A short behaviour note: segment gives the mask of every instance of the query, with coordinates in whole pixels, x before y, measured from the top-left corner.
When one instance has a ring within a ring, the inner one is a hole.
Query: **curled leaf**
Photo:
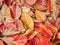
[[[34,23],[32,18],[26,13],[22,13],[21,19],[23,22],[28,28],[29,29],[33,30],[34,28]]]
[[[26,0],[26,2],[30,5],[31,5],[35,4],[36,0]]]
[[[38,38],[32,38],[34,39],[30,40],[30,45],[40,45],[40,42]]]
[[[13,0],[4,0],[5,4],[8,6],[10,6]]]
[[[36,9],[45,11],[43,10],[47,10],[47,7],[44,6],[37,3],[35,3],[34,6],[35,10]]]
[[[60,4],[60,0],[56,0],[56,2],[59,6]]]
[[[59,9],[58,9],[56,4],[54,0],[52,2],[51,0],[52,6],[52,11],[53,11],[51,15],[52,15],[52,16],[56,21],[56,17],[57,17],[59,13]]]
[[[55,26],[56,24],[56,27],[60,28],[60,18],[57,18],[56,22]]]
[[[29,29],[23,34],[26,35],[27,35],[31,33],[31,29]]]
[[[58,38],[59,40],[60,38],[60,34],[59,32],[57,36]]]
[[[2,16],[4,17],[1,17],[5,19],[3,20],[6,20],[8,22],[13,22],[13,20],[10,13],[10,9],[4,4],[1,10]]]
[[[46,37],[39,34],[37,34],[36,37],[39,38],[40,41],[42,45],[49,45],[50,40],[48,39],[50,38],[46,38]]]
[[[34,29],[39,32],[40,32],[40,24],[42,23],[38,22],[34,22]]]
[[[14,21],[10,13],[10,10],[9,13],[8,11],[4,17],[6,22],[14,22]]]
[[[0,32],[2,32],[2,33],[6,30],[6,26],[3,24],[1,24],[0,27]]]
[[[22,45],[26,44],[27,40],[27,37],[23,35],[17,35],[14,40],[14,43],[18,45]]]
[[[44,13],[38,10],[36,10],[35,13],[36,19],[41,22],[44,22],[46,19],[46,17]]]
[[[42,4],[40,5],[46,6],[46,4],[47,0],[37,0],[37,3]]]
[[[3,35],[7,36],[16,35],[14,34],[19,34],[21,32],[14,30],[10,29],[6,29],[3,33]]]
[[[21,20],[16,20],[15,22],[17,29],[18,30],[22,33],[25,32],[25,29]]]
[[[1,25],[4,19],[2,13],[0,11],[0,25]]]
[[[18,2],[19,6],[21,6],[25,4],[25,0],[15,0],[13,1]]]
[[[52,9],[52,7],[51,0],[48,0],[48,4],[47,4],[49,12],[51,13]]]
[[[1,12],[4,17],[10,10],[10,9],[4,4],[2,7]]]
[[[33,31],[28,37],[29,37],[29,40],[33,39],[37,34],[38,32],[37,31]]]
[[[49,21],[46,21],[45,24],[46,25],[48,29],[50,29],[53,33],[55,36],[58,32],[58,28],[50,23]]]
[[[14,39],[11,37],[3,37],[2,40],[8,45],[14,45],[13,42]]]
[[[0,45],[4,45],[4,44],[2,40],[0,40]]]
[[[39,23],[41,22],[35,22],[35,27],[34,25],[35,30],[39,31],[37,32],[42,32],[44,36],[49,37],[47,38],[51,38],[53,35],[51,31],[44,26],[46,25]]]
[[[40,30],[42,31],[43,35],[44,35],[49,38],[51,38],[53,35],[51,31],[44,26],[46,25],[40,24]]]
[[[11,14],[12,18],[16,20],[17,18],[18,20],[21,15],[21,9],[18,4],[13,4],[11,8],[10,9]],[[19,13],[18,14],[18,12],[19,12]]]
[[[22,7],[22,11],[25,13],[28,13],[30,10],[30,8],[26,7]]]
[[[12,22],[7,22],[5,21],[3,22],[6,27],[6,28],[11,29],[15,29],[16,31],[16,25]]]

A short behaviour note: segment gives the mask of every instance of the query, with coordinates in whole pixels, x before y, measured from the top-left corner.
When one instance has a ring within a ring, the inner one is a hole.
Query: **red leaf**
[[[21,15],[21,9],[18,4],[13,4],[11,8],[10,9],[11,15],[13,19],[19,19],[19,18]]]
[[[36,31],[32,31],[28,36],[29,41],[30,40],[34,38],[38,32]]]
[[[7,28],[12,29],[16,29],[16,25],[12,22],[5,22],[4,20],[4,24]]]
[[[24,45],[30,45],[28,42]]]
[[[42,43],[42,45],[51,45],[48,43]]]
[[[4,42],[0,40],[0,45],[5,45],[2,43]]]
[[[26,29],[24,28],[21,20],[16,20],[15,23],[18,30],[22,30],[22,31]]]
[[[34,29],[38,31],[39,33],[40,31],[40,22],[34,22]]]
[[[31,5],[35,4],[36,0],[26,0],[26,2],[30,5]]]
[[[39,34],[37,34],[36,37],[40,39],[40,43],[43,45],[51,45],[49,43],[50,41],[51,40]]]
[[[52,32],[48,29],[42,24],[40,24],[40,29],[45,36],[49,38],[51,38],[53,36]]]
[[[50,39],[45,37],[46,36],[43,36],[38,33],[36,36],[38,38],[39,38],[41,43],[49,43],[50,41]]]
[[[45,25],[42,24],[38,22],[35,22],[35,24],[34,29],[38,31],[38,32],[42,32],[46,37],[51,38],[53,36],[51,31],[46,28]]]
[[[60,7],[60,0],[56,0],[57,3]]]
[[[32,38],[34,39],[30,40],[30,45],[40,45],[39,39],[37,38]]]
[[[60,33],[58,33],[57,38],[60,39]]]
[[[4,1],[7,6],[11,6],[9,5],[11,4],[13,0],[4,0]]]
[[[45,22],[46,27],[52,31],[55,36],[58,32],[57,26],[56,28],[54,25],[53,25],[48,21]]]
[[[6,28],[4,24],[3,24],[1,25],[0,26],[0,31],[3,32],[7,29]]]
[[[46,1],[48,0],[37,0],[37,3],[42,4],[40,5],[46,6]]]
[[[27,40],[27,37],[23,35],[16,35],[15,40],[14,40],[17,44],[21,45],[26,44]]]
[[[60,18],[57,18],[56,23],[55,22],[56,27],[60,28]]]
[[[21,6],[25,4],[25,0],[15,0],[13,1],[18,2],[19,6]]]
[[[49,12],[51,13],[52,9],[52,5],[50,0],[48,0],[48,6],[47,4]]]

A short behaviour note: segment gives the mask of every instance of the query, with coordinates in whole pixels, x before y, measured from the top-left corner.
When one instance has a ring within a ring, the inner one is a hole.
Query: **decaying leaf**
[[[28,37],[30,37],[28,39],[30,40],[34,38],[38,33],[37,31],[33,31]]]
[[[4,17],[4,21],[5,20],[8,22],[13,22],[13,20],[10,13],[10,9],[4,4],[1,10],[2,16]]]
[[[59,13],[59,9],[58,9],[56,4],[54,0],[53,1],[51,0],[52,5],[52,9],[53,13],[52,11],[52,16],[54,19],[55,20],[56,20],[56,16],[57,17]]]
[[[2,40],[8,45],[14,45],[13,42],[14,39],[11,37],[3,37]]]
[[[57,18],[56,23],[57,24],[55,24],[58,29],[60,28],[60,18]]]
[[[0,26],[2,23],[4,18],[3,17],[2,13],[0,11]]]
[[[26,13],[22,13],[21,19],[26,26],[30,29],[33,30],[34,28],[34,23],[32,18]]]
[[[46,7],[41,5],[37,3],[35,3],[34,6],[35,9],[42,10],[47,10],[47,8]]]
[[[25,31],[25,29],[21,20],[16,20],[15,22],[17,29],[18,30],[22,33],[26,32]]]
[[[59,32],[57,37],[58,37],[59,40],[60,38],[60,34]]]
[[[0,40],[0,45],[4,45],[2,40]]]
[[[30,8],[26,7],[22,7],[22,12],[27,13],[30,11]]]
[[[3,35],[7,36],[17,34],[21,32],[15,30],[9,29],[8,29],[4,31],[3,34]]]
[[[14,43],[17,45],[25,45],[27,42],[27,37],[24,35],[17,35],[14,39]]]
[[[59,44],[60,45],[60,31],[59,33],[60,29],[59,31],[60,27],[60,13],[59,15],[60,11],[60,5],[59,7],[60,3],[60,0],[0,0],[0,45],[58,45]]]
[[[36,19],[41,22],[44,22],[46,19],[46,17],[44,13],[38,10],[36,10],[35,13]]]
[[[8,13],[10,11],[8,7],[4,4],[2,7],[1,12],[3,16],[5,16],[7,12]]]
[[[36,4],[34,3],[38,0],[26,0],[26,2],[30,5]]]
[[[20,18],[19,17],[21,16],[21,9],[18,4],[13,4],[10,9],[10,11],[12,18],[16,20]]]

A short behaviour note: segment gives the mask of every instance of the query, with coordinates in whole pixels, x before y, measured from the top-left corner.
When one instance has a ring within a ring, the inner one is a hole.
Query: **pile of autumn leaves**
[[[60,34],[59,32],[58,34],[58,30],[60,27],[60,23],[59,25],[60,19],[59,17],[58,19],[59,9],[56,4],[54,0],[53,1],[51,0],[45,1],[47,0],[3,0],[4,3],[0,11],[0,45],[54,45],[59,42],[60,36],[59,38]]]

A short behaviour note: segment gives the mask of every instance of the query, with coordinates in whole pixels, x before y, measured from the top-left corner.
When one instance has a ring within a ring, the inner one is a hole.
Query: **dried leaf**
[[[46,20],[46,16],[42,11],[36,10],[35,12],[35,16],[38,21],[43,22]]]
[[[8,29],[4,31],[3,34],[3,35],[8,36],[18,34],[21,32],[10,29]]]
[[[0,25],[1,25],[4,19],[2,13],[0,11]]]
[[[11,8],[10,7],[10,11],[12,18],[16,20],[19,19],[20,15],[21,17],[21,9],[18,4],[13,4]],[[18,14],[18,12],[19,12],[19,13]]]
[[[3,37],[2,39],[6,44],[10,45],[14,45],[13,42],[14,39],[11,37]]]
[[[0,45],[4,45],[2,40],[0,40]]]
[[[13,0],[4,0],[5,4],[9,7],[11,4]]]
[[[21,20],[16,20],[15,22],[17,29],[18,30],[22,33],[26,32],[25,31],[25,29]]]
[[[22,13],[21,19],[23,22],[28,28],[29,29],[33,30],[34,28],[34,23],[32,18],[26,13]]]
[[[60,28],[60,18],[57,18],[56,23],[55,24],[58,29]]]
[[[58,38],[59,40],[60,38],[60,34],[59,32],[57,36]]]
[[[22,12],[27,13],[30,11],[30,8],[26,7],[22,7]]]
[[[32,38],[34,39],[30,40],[30,45],[40,45],[40,42],[38,38]]]
[[[41,5],[37,3],[35,3],[34,6],[35,9],[41,10],[45,11],[43,10],[47,10],[47,7]]]
[[[24,35],[17,35],[14,40],[14,43],[17,45],[23,45],[27,43],[27,37]]]
[[[31,5],[35,4],[36,0],[26,0],[26,2],[30,5]]]

